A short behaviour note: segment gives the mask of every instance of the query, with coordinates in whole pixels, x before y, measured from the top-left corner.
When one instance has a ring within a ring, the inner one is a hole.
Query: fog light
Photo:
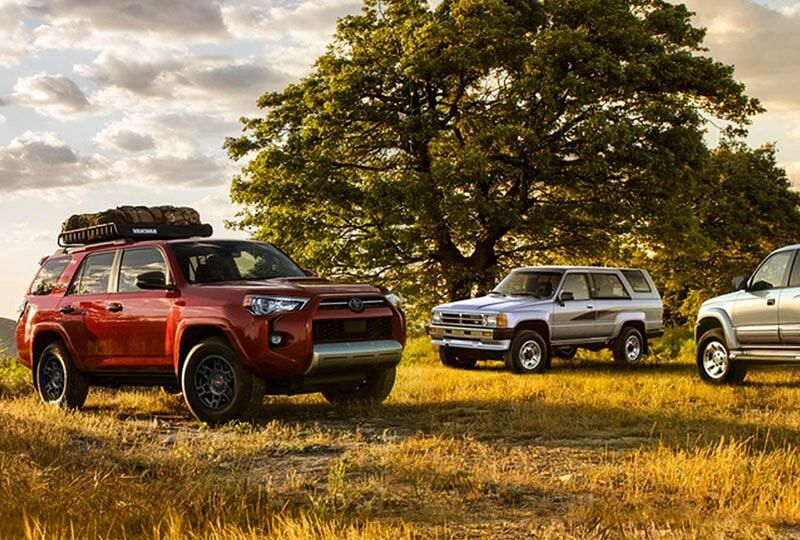
[[[270,344],[274,346],[280,346],[283,342],[283,338],[280,334],[274,333],[272,335],[271,333],[269,340],[270,340]]]

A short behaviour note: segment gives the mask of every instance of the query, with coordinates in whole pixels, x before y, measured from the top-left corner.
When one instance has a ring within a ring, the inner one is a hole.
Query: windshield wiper
[[[508,296],[504,293],[496,290],[491,290],[489,294],[493,294],[505,297],[506,296]]]
[[[516,293],[511,293],[512,296],[526,296],[538,298],[542,298],[540,296],[534,293],[530,292],[514,292]]]

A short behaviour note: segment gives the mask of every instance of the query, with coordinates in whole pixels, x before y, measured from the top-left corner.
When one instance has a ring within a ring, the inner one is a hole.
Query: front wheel
[[[326,400],[335,405],[345,405],[357,403],[381,403],[387,399],[393,388],[396,376],[396,367],[374,369],[364,380],[353,383],[341,384],[324,389],[322,393]]]
[[[513,341],[511,349],[506,355],[506,364],[508,368],[515,372],[524,374],[543,373],[549,361],[549,348],[547,343],[539,333],[533,330],[524,330],[517,333]]]
[[[636,327],[628,326],[622,330],[614,345],[613,352],[615,361],[618,365],[631,366],[639,364],[644,357],[645,347],[645,341],[641,332]]]
[[[700,376],[705,382],[717,385],[742,383],[746,377],[747,369],[745,365],[731,360],[723,332],[718,328],[705,333],[698,342],[696,359]]]
[[[224,339],[210,338],[202,341],[193,347],[188,354],[181,373],[181,382],[186,403],[197,419],[210,424],[218,424],[246,417],[256,416],[260,410],[264,392],[263,381],[249,373],[244,367],[231,347]]]
[[[52,405],[72,409],[81,409],[85,403],[89,389],[88,378],[76,368],[67,349],[62,342],[58,341],[48,345],[42,352],[36,365],[35,378],[36,387],[43,402]]]

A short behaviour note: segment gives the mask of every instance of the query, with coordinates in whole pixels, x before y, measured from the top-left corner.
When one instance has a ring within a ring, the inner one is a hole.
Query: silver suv
[[[550,366],[551,353],[560,358],[571,359],[579,347],[595,350],[611,348],[618,363],[625,365],[637,364],[648,351],[647,338],[661,335],[663,310],[660,296],[648,273],[644,270],[585,267],[550,266],[515,268],[489,295],[437,306],[433,311],[428,331],[433,343],[439,347],[441,361],[449,367],[472,368],[478,360],[504,360],[508,368],[520,373],[538,373]]]
[[[766,258],[749,278],[739,277],[734,279],[734,292],[707,300],[700,308],[695,329],[695,338],[697,345],[697,361],[700,377],[713,384],[739,383],[744,380],[748,366],[760,363],[800,363],[800,260],[798,256],[800,244],[777,249]]]

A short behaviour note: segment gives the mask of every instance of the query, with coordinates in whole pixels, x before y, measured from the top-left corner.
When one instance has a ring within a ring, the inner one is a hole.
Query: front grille
[[[320,301],[319,309],[349,309],[348,303],[351,297],[344,298],[334,298],[324,299]],[[380,307],[387,305],[387,303],[385,299],[381,297],[356,297],[362,300],[364,309]]]
[[[465,326],[483,326],[483,317],[479,314],[457,313],[442,313],[442,324]]]
[[[362,318],[327,320],[317,320],[313,322],[313,343],[323,343],[380,340],[393,339],[392,322],[392,317],[384,317],[380,318]]]

